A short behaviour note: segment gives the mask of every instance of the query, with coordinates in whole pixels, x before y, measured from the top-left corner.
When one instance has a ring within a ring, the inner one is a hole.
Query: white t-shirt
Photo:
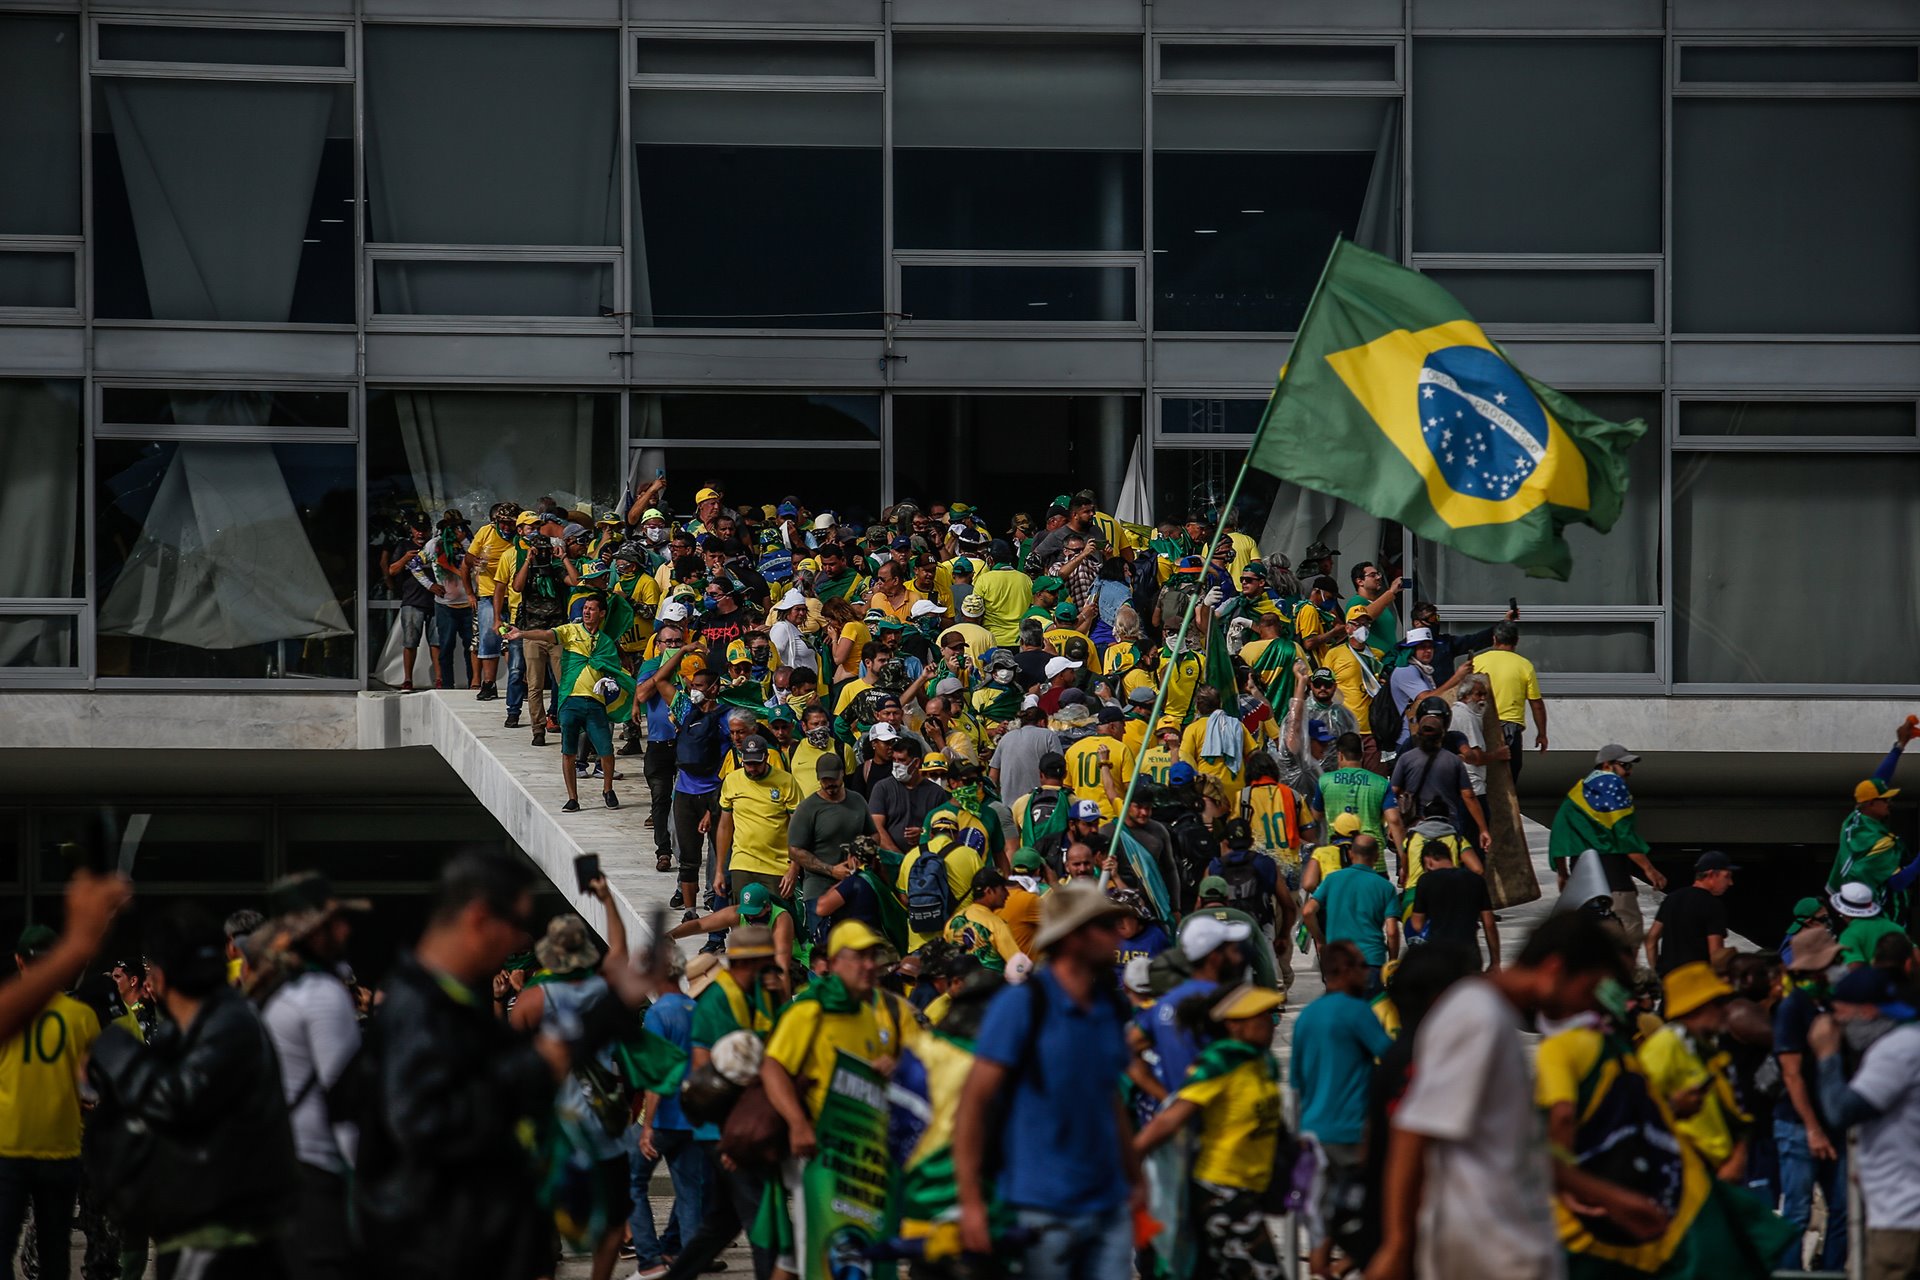
[[[1485,751],[1486,743],[1481,712],[1463,701],[1454,703],[1451,715],[1450,729],[1464,735],[1469,746],[1477,750]],[[1464,764],[1471,783],[1471,788],[1476,796],[1485,796],[1487,789],[1487,778],[1486,765]]]
[[[1392,1125],[1430,1138],[1419,1218],[1415,1274],[1429,1280],[1554,1280],[1564,1274],[1564,1261],[1551,1212],[1551,1171],[1546,1151],[1544,1117],[1533,1104],[1533,1089],[1519,1039],[1520,1022],[1514,1008],[1483,978],[1457,982],[1432,1009],[1416,1035],[1412,1082]]]
[[[818,659],[814,651],[806,642],[799,628],[783,618],[769,629],[769,642],[779,656],[782,665],[791,668],[803,668],[818,672]]]
[[[1869,1047],[1849,1087],[1884,1114],[1860,1127],[1858,1173],[1862,1185],[1868,1224],[1873,1230],[1920,1230],[1920,1025],[1908,1024],[1891,1030]]]
[[[284,1098],[294,1105],[290,1115],[296,1158],[302,1163],[339,1174],[352,1164],[357,1144],[355,1127],[330,1123],[325,1091],[335,1084],[362,1041],[352,997],[339,977],[311,970],[290,981],[268,1000],[262,1015],[281,1067]]]

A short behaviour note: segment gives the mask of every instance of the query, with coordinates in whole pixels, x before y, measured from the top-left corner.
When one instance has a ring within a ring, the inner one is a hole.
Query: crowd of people
[[[0,1238],[11,1245],[31,1204],[40,1274],[61,1278],[75,1203],[102,1278],[155,1256],[164,1276],[552,1276],[561,1246],[590,1256],[592,1279],[689,1280],[745,1234],[757,1276],[862,1277],[901,1263],[917,1278],[1277,1277],[1282,1214],[1309,1224],[1311,1274],[1373,1277],[1734,1276],[1795,1264],[1818,1197],[1826,1204],[1818,1260],[1846,1254],[1845,1135],[1857,1129],[1869,1276],[1920,1276],[1920,1043],[1907,895],[1920,867],[1890,822],[1893,774],[1914,722],[1855,795],[1825,893],[1802,902],[1779,954],[1738,950],[1722,902],[1739,868],[1709,851],[1645,923],[1639,884],[1666,885],[1633,821],[1633,751],[1609,743],[1560,806],[1550,843],[1561,905],[1522,938],[1503,939],[1491,879],[1498,848],[1488,778],[1547,748],[1547,708],[1515,614],[1479,633],[1454,633],[1388,569],[1322,545],[1266,555],[1228,514],[1201,512],[1151,528],[1120,522],[1082,491],[995,536],[969,505],[899,503],[863,527],[789,498],[756,508],[706,482],[675,520],[663,476],[607,514],[501,502],[476,534],[421,522],[381,565],[400,586],[402,639],[437,647],[436,684],[507,702],[503,729],[556,738],[567,813],[590,778],[617,809],[622,761],[639,756],[656,872],[673,877],[672,909],[636,948],[604,878],[587,883],[604,938],[579,913],[534,919],[530,871],[509,858],[464,854],[444,867],[424,934],[370,993],[342,974],[356,911],[313,872],[292,877],[224,929],[189,909],[148,920],[105,1019],[61,994],[96,948],[127,886],[82,873],[71,887],[66,935],[28,930],[1,1000]],[[1316,970],[1321,989],[1291,1021],[1283,1072],[1275,1043],[1289,999]]]

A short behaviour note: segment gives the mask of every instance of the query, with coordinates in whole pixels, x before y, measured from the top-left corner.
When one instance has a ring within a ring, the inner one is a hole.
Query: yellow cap
[[[1367,616],[1367,605],[1357,604],[1347,610],[1344,620],[1350,623],[1364,619],[1371,621]]]
[[[730,665],[752,661],[748,647],[744,641],[735,639],[728,644],[726,652],[726,662]]]
[[[1681,965],[1670,971],[1663,980],[1666,1015],[1670,1018],[1678,1018],[1695,1011],[1715,1000],[1733,996],[1734,990],[1715,973],[1709,963],[1701,961]]]
[[[945,773],[947,766],[947,760],[941,752],[929,752],[923,758],[921,764],[922,773],[937,772]]]
[[[1164,714],[1156,725],[1156,733],[1169,730],[1182,731],[1184,727],[1179,717],[1172,714]]]
[[[516,525],[520,527],[528,527],[537,526],[541,521],[541,517],[537,512],[530,510],[521,510],[516,518]]]
[[[885,945],[885,939],[866,924],[857,920],[846,920],[833,927],[827,938],[827,952],[829,959],[846,950],[863,951]]]
[[[1362,825],[1358,816],[1350,812],[1344,812],[1332,818],[1331,831],[1337,836],[1353,837],[1361,833]]]
[[[1285,994],[1277,990],[1242,984],[1229,992],[1214,1005],[1209,1014],[1214,1021],[1228,1021],[1254,1017],[1269,1013],[1285,1003]]]
[[[702,488],[696,493],[695,498],[696,504],[718,499],[720,494],[711,488]]]

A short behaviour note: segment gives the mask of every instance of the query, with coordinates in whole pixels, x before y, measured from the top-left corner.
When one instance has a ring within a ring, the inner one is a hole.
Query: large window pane
[[[1661,249],[1662,50],[1658,40],[1426,39],[1413,44],[1413,94],[1418,107],[1413,129],[1414,245],[1421,252],[1566,253],[1652,253]]]
[[[372,241],[421,244],[615,245],[619,244],[618,39],[616,32],[530,28],[417,27],[374,25],[365,33],[366,153],[369,235]]]
[[[0,172],[10,176],[0,183],[0,235],[75,235],[81,232],[79,27],[72,17],[0,15]]]
[[[1910,84],[1920,77],[1920,60],[1913,45],[1896,46],[1689,46],[1680,51],[1681,81],[1697,83],[1859,83]]]
[[[878,442],[880,438],[880,396],[874,395],[706,393],[663,393],[635,395],[629,430],[634,440],[725,441],[731,440],[852,441]]]
[[[1161,449],[1156,451],[1153,516],[1156,523],[1182,523],[1189,514],[1211,518],[1223,507],[1244,457],[1244,451]],[[1257,539],[1268,523],[1280,492],[1290,486],[1260,471],[1248,471],[1236,504],[1242,530]],[[1261,546],[1262,553],[1283,550]]]
[[[714,484],[723,490],[729,507],[776,505],[790,496],[813,512],[834,511],[845,520],[867,522],[881,509],[880,450],[793,450],[674,446],[641,450],[635,466],[656,464],[666,473],[674,519],[692,518],[692,498],[699,488]]]
[[[1123,250],[1141,247],[1141,49],[1137,42],[1108,45],[960,41],[896,45],[894,65],[895,245],[901,248],[950,249]]]
[[[1522,621],[1519,649],[1543,675],[1601,674],[1618,675],[1655,674],[1655,624],[1650,621]],[[1443,629],[1453,632],[1477,630],[1487,623],[1443,622]]]
[[[49,252],[0,251],[0,307],[54,308],[71,309],[76,306],[76,278],[74,253],[68,249]]]
[[[81,426],[80,384],[76,381],[0,379],[0,511],[7,512],[7,553],[0,556],[0,599],[81,598],[84,594],[81,535],[83,440]],[[10,656],[8,642],[0,640],[0,661]]]
[[[1160,47],[1159,77],[1164,80],[1289,81],[1393,81],[1395,68],[1394,49],[1388,45],[1363,46],[1222,44],[1167,44]]]
[[[1452,605],[1504,605],[1510,597],[1526,605],[1643,605],[1659,603],[1661,458],[1660,403],[1658,396],[1581,392],[1578,401],[1591,412],[1616,422],[1639,417],[1649,423],[1648,433],[1628,451],[1629,481],[1623,509],[1611,532],[1603,536],[1587,525],[1572,525],[1563,532],[1572,553],[1572,570],[1568,582],[1528,577],[1514,566],[1487,564],[1430,541],[1419,542],[1417,586],[1419,598]]]
[[[914,396],[900,395],[894,399],[894,492],[896,500],[912,499],[919,503],[965,501],[977,506],[990,530],[1006,531],[1015,512],[1032,514],[1037,528],[1052,497],[1091,488],[1105,511],[1114,510],[1138,436],[1140,401],[1134,396]]]
[[[99,55],[102,60],[269,66],[345,67],[346,33],[338,31],[277,30],[261,28],[182,27],[102,23],[99,29]]]
[[[146,387],[106,387],[101,389],[102,424],[139,426],[192,425],[345,429],[351,426],[350,392],[326,391],[231,389],[193,389]]]
[[[1114,266],[1060,266],[974,265],[966,266],[905,266],[901,273],[902,308],[912,319],[926,321],[979,321],[1126,322],[1137,318],[1133,268]]]
[[[1693,436],[1913,437],[1916,433],[1916,404],[1911,400],[1894,401],[1774,402],[1684,401],[1678,405],[1679,434]]]
[[[95,303],[99,315],[112,318],[251,322],[350,323],[353,318],[353,242],[350,215],[354,197],[351,88],[343,85],[162,79],[96,79],[94,103]]]
[[[1429,269],[1424,273],[1450,291],[1481,324],[1637,325],[1652,326],[1655,322],[1655,273],[1649,269],[1614,270],[1536,269]]]
[[[354,669],[356,452],[352,446],[101,440],[95,443],[99,675],[159,678],[353,678]]]
[[[1920,203],[1920,101],[1904,99],[1738,101],[1683,99],[1674,103],[1674,323],[1678,331],[1725,333],[1912,333],[1920,330]]]
[[[613,315],[614,268],[610,263],[567,261],[377,261],[374,266],[375,315],[575,317],[605,317]]]
[[[1399,253],[1400,158],[1397,101],[1384,99],[1307,99],[1162,95],[1155,99],[1154,324],[1168,331],[1290,331],[1296,327],[1336,234],[1396,258]]]
[[[0,614],[0,667],[29,668],[74,668],[79,665],[78,644],[79,620],[75,615],[43,616]]]
[[[1700,683],[1914,684],[1913,636],[1920,633],[1920,487],[1920,457],[1907,455],[1772,453],[1684,453],[1675,455],[1673,491],[1676,680]],[[1871,588],[1833,616],[1845,636],[1829,643],[1790,623],[1791,601],[1828,584],[1837,565],[1866,566]]]
[[[876,46],[873,40],[670,39],[642,36],[636,41],[635,74],[672,76],[837,77],[874,77],[876,73]]]
[[[633,93],[635,164],[633,309],[635,325],[704,328],[879,328],[883,304],[882,166],[883,100],[878,94],[713,92],[648,90]]]
[[[1164,434],[1229,434],[1250,436],[1257,430],[1267,404],[1266,398],[1226,398],[1166,397],[1161,402],[1160,431]]]
[[[374,390],[368,392],[366,439],[370,544],[381,544],[398,529],[407,513],[427,513],[435,521],[449,507],[461,510],[477,530],[495,502],[512,501],[531,508],[541,496],[551,496],[570,509],[600,510],[617,502],[622,487],[618,455],[618,401],[615,395],[563,392]],[[385,590],[375,583],[376,598]]]

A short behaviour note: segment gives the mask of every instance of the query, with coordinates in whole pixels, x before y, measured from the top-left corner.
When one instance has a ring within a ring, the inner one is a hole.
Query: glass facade
[[[1625,511],[1609,536],[1575,527],[1573,580],[1547,583],[1456,556],[1336,502],[1255,476],[1243,488],[1236,518],[1272,552],[1331,542],[1342,562],[1396,561],[1457,626],[1488,621],[1519,598],[1533,655],[1559,691],[1668,693],[1920,684],[1896,647],[1920,609],[1911,494],[1920,460],[1920,208],[1920,37],[1886,27],[1881,0],[1833,0],[1791,36],[1745,6],[1645,6],[1641,18],[1553,0],[1462,0],[1405,6],[1226,6],[1185,1],[1057,0],[1014,25],[852,0],[733,0],[724,16],[666,0],[489,4],[485,18],[440,22],[423,5],[264,0],[245,14],[0,1],[0,164],[36,179],[0,186],[0,501],[26,551],[0,560],[0,686],[177,685],[363,687],[378,664],[394,604],[372,566],[404,515],[551,497],[601,511],[661,471],[679,508],[710,478],[736,498],[871,514],[897,498],[975,501],[996,526],[1064,491],[1140,492],[1155,516],[1176,518],[1222,505],[1335,235],[1432,274],[1481,318],[1522,367],[1609,417],[1645,420]],[[1838,556],[1883,567],[1887,647],[1813,653],[1764,620],[1786,566],[1809,575]]]

